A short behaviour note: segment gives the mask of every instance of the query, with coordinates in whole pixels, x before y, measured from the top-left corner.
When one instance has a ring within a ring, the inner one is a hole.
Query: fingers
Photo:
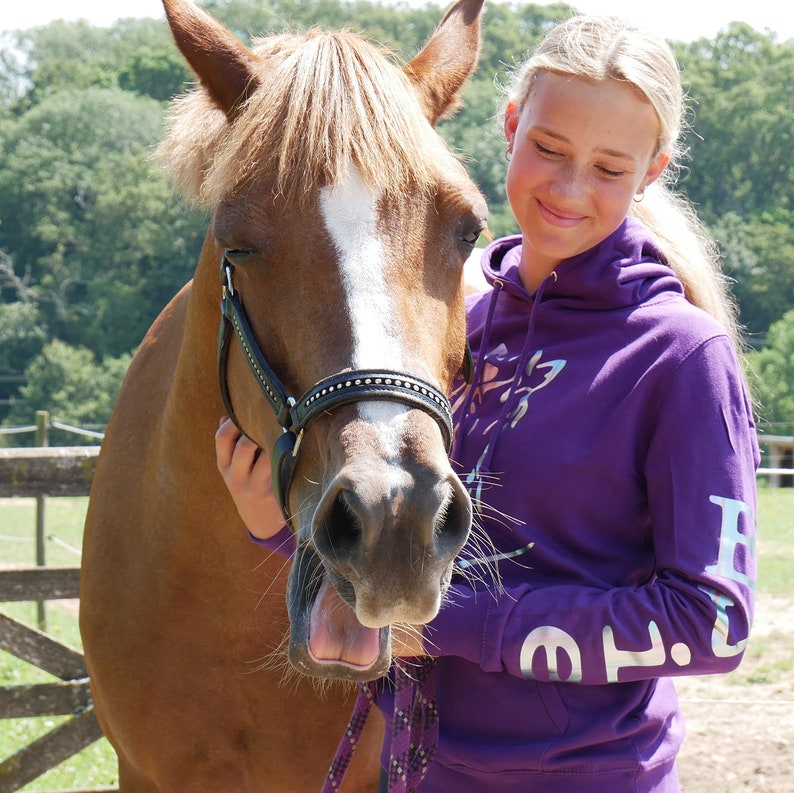
[[[219,428],[216,432],[215,436],[216,462],[219,470],[223,475],[231,464],[233,453],[235,449],[237,441],[242,435],[234,423],[227,417],[221,417]]]
[[[253,475],[256,484],[262,485],[269,481],[268,465],[256,466],[260,450],[257,444],[241,433],[230,419],[225,418],[221,423],[215,437],[217,467],[230,489],[234,491],[248,485]]]
[[[283,515],[272,489],[270,462],[268,458],[255,443],[242,433],[229,418],[223,417],[215,434],[216,460],[217,467],[236,506],[239,514],[251,533],[261,539],[267,539],[278,533],[283,525]]]

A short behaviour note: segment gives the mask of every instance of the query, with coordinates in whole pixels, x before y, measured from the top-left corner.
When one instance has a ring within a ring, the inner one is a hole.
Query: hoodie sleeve
[[[249,539],[261,547],[265,548],[271,552],[276,553],[290,560],[294,554],[296,548],[296,544],[294,536],[289,526],[285,524],[277,534],[268,539],[262,539],[257,537],[248,531]]]
[[[659,396],[643,472],[647,488],[656,571],[644,585],[603,589],[568,584],[533,587],[530,572],[525,583],[498,590],[456,579],[444,608],[426,630],[427,644],[432,654],[461,656],[491,672],[503,671],[524,678],[598,685],[668,676],[729,672],[738,665],[748,638],[753,613],[756,566],[755,544],[756,472],[759,457],[752,412],[735,357],[726,339],[716,337],[695,349]]]

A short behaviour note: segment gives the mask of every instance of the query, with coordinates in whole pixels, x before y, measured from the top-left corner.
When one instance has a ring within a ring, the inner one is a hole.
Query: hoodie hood
[[[520,235],[499,239],[484,250],[481,262],[483,272],[492,289],[469,298],[467,305],[469,339],[475,362],[471,389],[459,381],[453,391],[453,404],[456,415],[457,457],[462,462],[464,439],[470,432],[488,432],[489,437],[481,458],[469,461],[475,476],[490,470],[502,431],[526,409],[528,381],[541,366],[535,358],[561,343],[591,344],[609,325],[612,335],[619,337],[627,319],[637,307],[675,299],[685,302],[683,286],[642,224],[628,217],[611,235],[589,250],[561,262],[532,295],[527,292],[519,276],[522,240]],[[494,378],[498,379],[502,393],[497,411],[484,422],[479,407],[483,393],[493,387]],[[563,369],[565,361],[561,358],[552,365]],[[498,325],[498,338],[493,338],[492,331]]]
[[[575,308],[581,310],[610,310],[640,304],[659,292],[677,292],[683,295],[683,287],[645,227],[634,218],[627,218],[618,229],[596,246],[574,257],[563,261],[555,270],[555,276],[544,283],[542,295],[544,300],[554,300],[562,308]],[[521,282],[518,270],[522,239],[519,234],[497,240],[482,252],[482,269],[486,279],[492,285],[500,283],[504,291],[518,297],[530,297]]]

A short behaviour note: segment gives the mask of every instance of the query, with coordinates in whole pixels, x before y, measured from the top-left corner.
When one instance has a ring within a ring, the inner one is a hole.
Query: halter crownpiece
[[[441,430],[447,452],[452,448],[452,409],[447,396],[430,383],[417,377],[392,370],[355,370],[338,373],[320,381],[297,400],[290,396],[269,364],[255,338],[240,297],[232,282],[233,266],[223,257],[220,269],[222,290],[221,313],[218,347],[218,370],[220,391],[226,411],[240,431],[244,432],[235,415],[227,380],[227,366],[230,340],[233,332],[238,339],[247,361],[283,432],[276,442],[271,455],[273,489],[285,518],[289,522],[287,497],[303,433],[318,417],[346,404],[374,400],[396,401],[425,411],[435,420]],[[463,369],[468,368],[468,346]]]

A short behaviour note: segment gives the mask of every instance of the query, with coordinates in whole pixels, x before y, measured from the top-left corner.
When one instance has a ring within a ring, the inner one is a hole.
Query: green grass
[[[794,488],[781,489],[759,488],[758,545],[759,568],[758,573],[759,593],[786,596],[794,596]]]
[[[775,490],[762,487],[759,491],[758,540],[759,562],[759,593],[780,596],[794,596],[794,489]],[[107,742],[103,739],[26,786],[23,791],[60,790],[79,787],[115,784],[117,772],[115,755]],[[80,557],[69,548],[80,549],[87,498],[53,498],[46,501],[46,532],[51,538],[46,543],[46,561],[49,566],[78,566]],[[35,501],[31,499],[0,499],[0,566],[31,565],[35,563]],[[7,757],[61,721],[60,717],[8,720],[0,726],[0,759]],[[47,606],[47,631],[67,644],[81,649],[75,606],[52,603]],[[21,662],[6,653],[0,652],[0,686],[52,681],[48,674]],[[3,604],[3,611],[31,624],[36,624],[36,605],[31,603]]]

